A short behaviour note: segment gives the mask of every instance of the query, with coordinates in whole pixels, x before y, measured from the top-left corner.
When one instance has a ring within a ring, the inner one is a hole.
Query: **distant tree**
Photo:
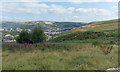
[[[38,25],[32,30],[31,35],[31,39],[33,42],[34,43],[40,43],[45,41],[46,39],[46,37],[42,28],[40,25]]]
[[[24,31],[21,31],[19,35],[16,39],[17,43],[32,43],[30,36],[30,35],[26,30],[22,30]]]

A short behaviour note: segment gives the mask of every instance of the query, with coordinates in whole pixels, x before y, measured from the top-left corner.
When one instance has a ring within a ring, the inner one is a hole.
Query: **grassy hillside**
[[[70,32],[56,36],[56,37],[48,41],[51,42],[58,42],[61,43],[59,42],[66,43],[91,43],[95,41],[102,41],[103,43],[107,43],[107,44],[111,42],[112,40],[114,43],[114,44],[118,43],[118,29],[115,29],[111,30],[105,30],[101,31],[103,30],[97,31],[93,31],[79,32],[81,31],[74,32]]]
[[[119,23],[118,19],[113,20],[101,21],[92,22],[87,25],[79,27],[77,27],[70,30],[72,31],[85,31],[92,30],[96,30],[109,29],[118,28],[118,21]]]
[[[60,44],[43,44],[33,45],[29,47],[30,46],[25,46],[19,47],[18,45],[14,44],[7,44],[3,45],[3,52],[2,57],[3,55],[3,60],[2,64],[3,70],[105,70],[109,68],[116,68],[118,65],[118,49],[117,45],[112,45],[113,47],[112,51],[108,54],[107,55],[103,53],[101,49],[99,47],[95,47],[90,44],[62,44],[58,43]]]
[[[57,42],[61,43],[59,42],[66,43],[91,43],[95,41],[102,41],[104,43],[108,43],[106,44],[113,42],[115,43],[113,44],[117,44],[118,42],[118,24],[117,20],[111,20],[107,21],[103,21],[88,23],[90,24],[86,25],[72,29],[71,31],[64,32],[61,34],[54,37],[54,38],[48,41],[53,42]]]

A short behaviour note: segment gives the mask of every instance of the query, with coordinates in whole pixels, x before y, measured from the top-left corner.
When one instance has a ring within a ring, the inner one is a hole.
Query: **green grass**
[[[97,29],[92,31],[101,31],[105,32],[106,31],[110,31],[117,30],[118,32],[118,28],[107,28],[103,29]]]
[[[105,24],[109,24],[118,23],[118,21],[106,21],[106,22],[95,24],[98,25]]]
[[[87,39],[85,40],[69,40],[61,42],[62,43],[90,43],[96,40],[91,39]]]
[[[113,49],[110,54],[105,55],[99,48],[100,47],[95,47],[90,44],[58,44],[50,45],[50,43],[47,49],[46,47],[44,51],[42,50],[41,49],[42,46],[41,45],[37,47],[31,47],[27,52],[24,50],[25,48],[20,49],[13,52],[8,49],[3,50],[3,70],[105,70],[109,68],[117,67],[118,65],[118,49],[117,45],[112,45],[114,46]],[[12,49],[14,49],[13,47]],[[66,49],[67,48],[69,49]]]
[[[96,25],[107,24],[112,24],[120,22],[118,19],[114,19],[112,20],[102,21],[92,22]]]

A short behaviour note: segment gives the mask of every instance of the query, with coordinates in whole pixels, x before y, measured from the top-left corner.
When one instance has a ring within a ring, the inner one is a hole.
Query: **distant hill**
[[[18,27],[24,29],[30,29],[34,27],[35,25],[40,24],[42,26],[44,26],[46,24],[52,24],[52,22],[48,22],[38,21],[33,21],[29,22],[2,22],[2,28],[6,27],[7,28],[13,28],[13,29]]]
[[[88,25],[85,25],[80,27],[76,27],[70,30],[73,31],[85,31],[92,30],[96,30],[109,29],[118,28],[118,21],[119,23],[118,19],[114,19],[114,20],[100,21],[99,21],[88,23]]]
[[[79,27],[85,25],[86,25],[86,23],[76,22],[59,22],[45,21],[31,21],[29,22],[2,22],[2,28],[5,28],[3,27],[10,29],[11,28],[16,29],[18,27],[22,29],[31,29],[37,25],[39,24],[40,25],[43,27],[45,28],[43,29],[54,29],[55,30],[57,28],[63,29],[61,31],[71,30],[71,29],[75,27]]]
[[[10,29],[11,28],[15,29],[19,27],[19,28],[26,29],[30,29],[35,26],[33,24],[29,24],[21,22],[2,22],[2,28],[5,28]]]

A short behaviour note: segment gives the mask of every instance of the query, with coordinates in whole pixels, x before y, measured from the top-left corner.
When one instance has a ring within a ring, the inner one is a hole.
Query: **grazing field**
[[[106,54],[100,49],[100,46],[94,46],[90,43],[83,43],[79,44],[75,43],[70,44],[70,43],[65,44],[61,43],[51,43],[33,44],[26,44],[6,43],[8,44],[3,44],[3,70],[105,70],[109,68],[119,67],[118,66],[118,46],[113,44],[105,45],[106,46],[113,46],[113,48],[110,53]]]

